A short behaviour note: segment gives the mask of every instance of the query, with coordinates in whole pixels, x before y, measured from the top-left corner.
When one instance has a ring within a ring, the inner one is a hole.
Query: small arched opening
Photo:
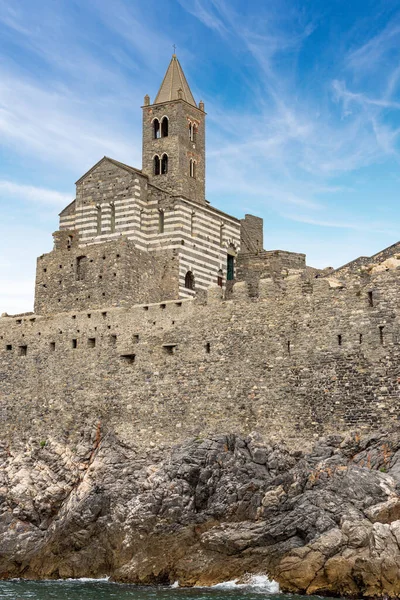
[[[167,174],[168,172],[168,155],[166,154],[165,153],[162,157],[161,162],[161,174]]]
[[[194,290],[195,289],[195,285],[194,276],[192,271],[188,271],[185,276],[185,288],[190,290]]]
[[[222,269],[219,269],[217,276],[217,282],[218,286],[222,288],[223,286],[223,273]]]
[[[153,135],[154,139],[159,139],[160,137],[160,124],[158,119],[154,119],[153,122]]]
[[[160,160],[159,156],[156,155],[153,160],[154,164],[154,175],[159,175],[160,173]]]
[[[165,116],[162,120],[161,125],[161,137],[168,137],[168,132],[169,122],[168,117]]]

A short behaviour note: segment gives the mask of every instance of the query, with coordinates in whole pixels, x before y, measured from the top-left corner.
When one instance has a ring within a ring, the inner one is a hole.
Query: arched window
[[[189,164],[189,176],[192,177],[193,175],[192,176],[193,168],[193,161],[194,160],[190,159]]]
[[[192,177],[195,178],[196,178],[196,162],[197,161],[193,160],[192,171]]]
[[[217,282],[218,286],[223,287],[223,273],[222,269],[219,269],[217,276]]]
[[[168,158],[167,154],[163,154],[161,161],[161,174],[167,174],[168,172]]]
[[[97,205],[97,235],[99,235],[101,234],[102,224],[102,219],[101,206],[99,205]]]
[[[159,209],[158,215],[159,213],[159,218],[158,227],[159,233],[164,233],[164,211],[160,210]]]
[[[153,135],[154,139],[159,139],[160,137],[160,124],[158,119],[154,119],[153,124]]]
[[[153,160],[154,160],[154,175],[159,175],[160,173],[160,158],[156,155]]]
[[[192,141],[193,141],[193,127],[192,123],[189,123],[189,140]]]
[[[168,128],[169,124],[168,117],[165,116],[162,120],[161,125],[161,136],[163,137],[167,137],[168,135]]]
[[[111,233],[114,233],[115,231],[115,205],[112,201],[112,203],[110,203],[111,214],[110,215],[110,225]]]
[[[192,272],[193,271],[188,271],[185,276],[185,288],[189,289],[190,290],[194,290],[195,288],[194,276]]]
[[[192,140],[195,144],[196,142],[197,132],[197,128],[195,124],[193,124],[192,127],[192,133],[191,142]]]

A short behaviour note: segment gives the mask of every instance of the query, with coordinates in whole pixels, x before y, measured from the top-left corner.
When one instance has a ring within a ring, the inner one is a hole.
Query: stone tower
[[[154,103],[150,104],[150,96],[145,96],[143,110],[143,157],[142,172],[149,176],[150,183],[168,192],[174,196],[179,196],[205,204],[205,114],[203,101],[197,106],[178,59],[174,53]]]

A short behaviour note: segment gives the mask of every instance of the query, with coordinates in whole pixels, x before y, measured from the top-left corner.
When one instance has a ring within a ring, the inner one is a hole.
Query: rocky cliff
[[[80,442],[72,445],[63,440],[33,441],[18,449],[2,444],[1,449],[0,496],[0,577],[52,578],[109,576],[119,581],[147,584],[179,581],[181,585],[206,585],[243,576],[247,573],[264,573],[279,582],[282,590],[300,593],[359,596],[400,596],[400,429],[368,435],[331,436],[318,441],[311,452],[290,451],[282,444],[270,444],[255,434],[242,438],[232,434],[203,439],[193,439],[174,447],[149,445],[147,452],[119,440],[112,431],[103,431],[100,423],[82,430]]]

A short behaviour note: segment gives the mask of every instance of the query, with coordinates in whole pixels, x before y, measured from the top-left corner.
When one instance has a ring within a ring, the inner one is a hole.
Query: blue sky
[[[264,217],[265,248],[305,252],[312,267],[338,266],[360,255],[370,255],[400,239],[399,217],[400,149],[400,4],[395,0],[197,0],[0,0],[0,313],[32,310],[35,257],[50,250],[59,211],[74,198],[74,182],[105,154],[137,167],[141,166],[141,106],[146,92],[154,99],[171,56],[173,43],[196,99],[205,101],[207,116],[207,197],[216,207],[238,216],[250,212]]]

